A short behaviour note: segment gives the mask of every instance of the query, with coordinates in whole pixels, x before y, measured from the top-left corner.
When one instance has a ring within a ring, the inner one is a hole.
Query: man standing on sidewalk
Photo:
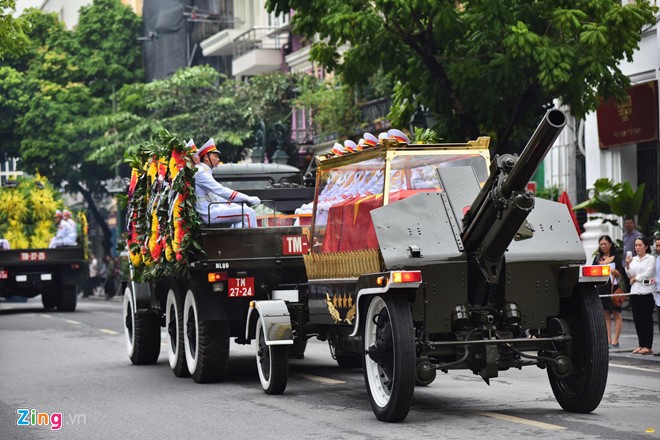
[[[657,311],[658,329],[660,333],[660,275],[658,271],[660,268],[660,237],[655,237],[655,248],[658,258],[656,258],[656,266],[655,289],[655,293],[654,293],[656,309]],[[653,354],[656,356],[660,356],[660,351]]]

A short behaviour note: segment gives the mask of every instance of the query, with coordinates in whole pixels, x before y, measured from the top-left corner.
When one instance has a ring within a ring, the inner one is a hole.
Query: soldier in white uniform
[[[212,138],[197,152],[201,162],[196,166],[197,170],[195,174],[195,193],[197,198],[196,209],[205,223],[229,223],[234,227],[257,227],[256,215],[253,209],[240,203],[244,202],[252,206],[260,205],[260,198],[252,197],[225,187],[219,183],[213,178],[212,169],[220,163],[219,153]]]
[[[70,233],[71,226],[65,221],[64,221],[62,212],[60,210],[56,210],[55,217],[56,222],[57,220],[57,231],[55,237],[52,238],[49,245],[49,248],[54,248],[64,246],[76,246],[76,240],[71,238],[71,231]]]
[[[64,210],[62,211],[63,217],[63,221],[64,221],[68,224],[70,228],[68,232],[69,233],[68,237],[73,241],[76,242],[77,240],[77,225],[75,221],[73,219],[70,211],[68,210]]]

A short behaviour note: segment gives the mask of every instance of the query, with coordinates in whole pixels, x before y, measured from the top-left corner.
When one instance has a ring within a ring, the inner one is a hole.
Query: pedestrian
[[[625,266],[630,282],[630,302],[639,346],[631,353],[646,355],[652,354],[653,332],[653,318],[655,283],[655,258],[651,253],[650,242],[646,237],[638,235],[634,242],[636,256],[632,257],[632,252],[627,253]]]
[[[626,259],[625,258],[628,254],[628,252],[632,252],[632,256],[636,256],[635,245],[635,240],[637,236],[642,235],[636,229],[635,221],[633,216],[627,215],[624,218],[624,232],[622,242],[623,240],[623,249],[622,258]]]
[[[658,325],[658,329],[660,333],[660,257],[660,237],[655,237],[656,261],[655,295],[655,303],[657,311]],[[660,352],[656,352],[658,353],[654,353],[655,356],[660,356]]]
[[[114,258],[110,255],[106,255],[105,259],[106,275],[104,286],[104,288],[107,301],[113,298],[115,294],[115,287],[117,276],[117,266]]]
[[[624,270],[621,257],[617,254],[615,245],[609,235],[604,235],[599,238],[599,247],[598,252],[593,261],[593,265],[607,265],[611,266],[611,277],[605,284],[597,286],[598,293],[601,297],[601,301],[603,306],[608,339],[608,345],[610,349],[619,348],[619,339],[622,329],[621,305],[615,305],[610,294],[619,287],[619,278]],[[612,321],[614,319],[614,334],[612,335]]]
[[[201,162],[196,166],[197,170],[195,177],[195,194],[197,198],[196,209],[205,223],[230,223],[234,228],[257,227],[256,214],[253,209],[239,203],[244,202],[252,206],[260,205],[260,198],[253,196],[249,196],[225,187],[216,181],[213,176],[212,171],[220,162],[219,153],[212,138],[197,152]]]
[[[94,290],[95,290],[98,284],[98,261],[95,255],[92,252],[89,265],[89,290],[82,296],[87,297],[94,294]]]

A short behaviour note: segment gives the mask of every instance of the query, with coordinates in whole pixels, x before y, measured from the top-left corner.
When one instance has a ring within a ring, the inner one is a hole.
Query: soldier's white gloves
[[[258,197],[254,196],[251,196],[247,198],[247,201],[250,206],[256,206],[260,204],[261,202],[261,201]]]

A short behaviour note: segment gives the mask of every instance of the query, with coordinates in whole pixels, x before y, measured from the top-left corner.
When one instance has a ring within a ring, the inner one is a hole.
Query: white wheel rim
[[[167,348],[169,365],[173,369],[176,367],[178,359],[179,335],[180,334],[179,329],[180,324],[178,320],[179,313],[176,300],[175,292],[171,289],[168,292],[166,302],[166,320]],[[172,322],[174,322],[176,331],[173,337],[170,333],[169,328]]]
[[[192,291],[188,289],[184,303],[183,318],[184,342],[186,360],[190,374],[194,374],[197,364],[197,358],[199,343],[199,330],[197,310],[196,302]],[[193,351],[187,334],[190,317],[190,311],[192,311],[195,334],[195,348]]]
[[[263,389],[267,389],[270,385],[272,378],[272,356],[269,356],[269,376],[267,380],[262,367],[261,359],[258,352],[259,348],[260,335],[262,330],[262,325],[261,318],[258,318],[257,321],[255,337],[254,344],[255,350],[255,354],[257,366],[259,376]],[[270,346],[268,346],[267,349],[270,355]]]
[[[366,355],[365,370],[367,376],[371,395],[375,403],[380,407],[385,407],[389,402],[391,395],[389,391],[383,382],[378,364],[371,359],[368,355]],[[364,337],[364,344],[365,350],[376,341],[377,326],[374,322],[374,316],[378,315],[383,308],[387,308],[386,304],[380,296],[374,297],[369,306],[366,318]],[[394,371],[393,377],[396,377],[396,371]]]
[[[124,319],[124,330],[126,345],[127,350],[129,357],[133,355],[134,348],[135,326],[135,316],[134,309],[132,301],[132,293],[129,286],[127,286],[124,293],[124,302],[123,309],[125,314]],[[128,313],[130,313],[131,327],[131,331],[126,324],[128,317]]]

